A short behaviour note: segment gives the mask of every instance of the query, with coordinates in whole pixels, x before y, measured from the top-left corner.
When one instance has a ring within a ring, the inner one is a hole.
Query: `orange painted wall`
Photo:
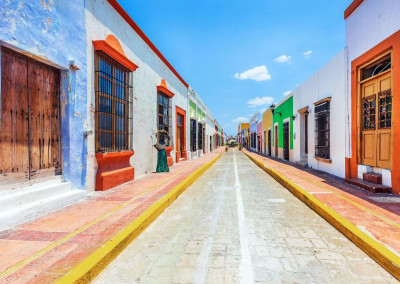
[[[354,178],[358,178],[358,169],[357,152],[359,140],[359,135],[357,127],[357,103],[358,105],[357,97],[357,71],[360,66],[364,64],[383,53],[392,49],[392,85],[393,103],[392,122],[393,144],[393,166],[391,171],[392,185],[392,191],[396,194],[400,194],[400,163],[395,159],[400,153],[398,149],[400,149],[400,127],[396,127],[398,123],[400,126],[400,31],[398,31],[356,59],[351,62],[351,146],[351,158],[346,160],[346,177]]]

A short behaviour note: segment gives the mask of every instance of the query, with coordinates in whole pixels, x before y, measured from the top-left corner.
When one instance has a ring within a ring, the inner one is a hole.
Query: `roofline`
[[[184,84],[187,89],[189,85],[185,82],[185,81],[169,62],[157,48],[140,28],[129,15],[116,0],[107,0],[108,2],[120,15],[132,28],[146,43],[154,52],[167,66],[178,79]]]
[[[364,0],[353,0],[353,1],[344,12],[344,19],[347,19],[360,5]]]

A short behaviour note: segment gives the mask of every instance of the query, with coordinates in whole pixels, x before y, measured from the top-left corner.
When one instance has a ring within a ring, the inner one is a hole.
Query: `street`
[[[224,283],[283,282],[294,283],[397,283],[395,279],[362,251],[324,220],[295,197],[243,154],[236,149],[230,149],[214,165],[190,187],[135,240],[101,272],[94,282],[99,283]]]

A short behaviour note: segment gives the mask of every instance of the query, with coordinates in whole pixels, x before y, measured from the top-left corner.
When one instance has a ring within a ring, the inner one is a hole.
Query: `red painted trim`
[[[353,1],[344,12],[344,19],[347,19],[358,7],[364,0],[353,0]]]
[[[189,86],[172,66],[168,61],[157,48],[150,40],[129,15],[116,0],[107,0],[109,3],[121,16],[133,29],[146,43],[156,54],[168,67],[174,74],[185,86],[185,87],[189,87]]]
[[[178,128],[177,119],[178,115],[184,116],[183,117],[183,122],[182,120],[183,130],[183,136],[182,143],[183,145],[182,158],[187,159],[186,139],[186,111],[183,109],[177,106],[176,107],[176,137],[175,141],[177,141],[178,133]],[[180,162],[179,161],[178,154],[176,154],[176,163]],[[178,149],[176,149],[176,152],[178,152]]]
[[[169,97],[171,98],[174,97],[174,93],[173,93],[163,86],[157,86],[157,90],[163,93]]]
[[[98,41],[93,41],[94,49],[97,50],[101,50],[127,68],[132,71],[135,71],[138,67],[138,66],[128,59],[123,52],[123,50],[121,54],[121,50],[118,50],[118,47],[112,46],[109,42],[102,40],[96,40]],[[108,36],[107,39],[109,38]]]
[[[357,71],[359,67],[388,50],[392,50],[392,93],[396,94],[400,93],[400,64],[395,64],[400,62],[400,31],[398,31],[356,59],[351,62],[351,119],[352,123],[351,128],[351,150],[352,156],[346,164],[346,178],[358,178],[358,162],[357,158],[359,138],[357,124],[358,119],[357,114],[357,107],[358,103],[357,98],[358,85],[357,80],[358,73]],[[393,150],[393,163],[391,172],[392,186],[393,193],[400,194],[400,163],[395,162],[396,149],[400,149],[400,129],[397,124],[400,124],[400,111],[392,111],[392,118]],[[400,109],[400,96],[393,95],[393,109]]]

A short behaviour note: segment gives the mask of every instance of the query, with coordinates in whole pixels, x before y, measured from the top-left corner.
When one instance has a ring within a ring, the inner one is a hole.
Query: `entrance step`
[[[304,162],[308,163],[308,158],[306,157],[302,157],[300,160]]]
[[[50,180],[48,181],[16,189],[0,191],[0,230],[23,223],[36,218],[40,216],[62,208],[86,197],[86,191],[82,190],[71,190],[71,183],[58,180]]]
[[[360,188],[368,191],[375,194],[376,193],[391,193],[391,188],[383,185],[369,182],[364,180],[358,179],[345,179],[345,182],[349,184],[351,184]]]
[[[367,172],[369,173],[363,173],[363,180],[371,183],[378,184],[382,184],[382,175],[377,173],[371,172]]]
[[[299,160],[301,161],[296,161],[295,164],[301,166],[308,167],[308,162],[307,161]]]

